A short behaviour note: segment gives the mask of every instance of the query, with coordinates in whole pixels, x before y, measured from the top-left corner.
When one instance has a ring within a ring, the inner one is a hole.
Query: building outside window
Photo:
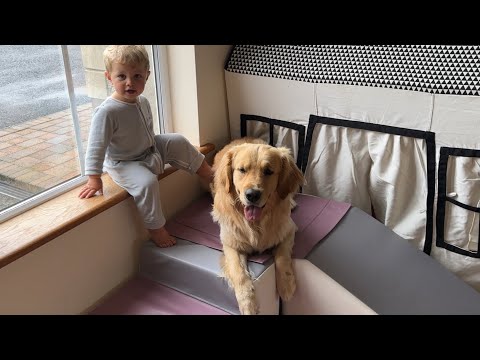
[[[77,186],[86,181],[84,174],[84,160],[91,118],[93,109],[111,94],[112,90],[104,75],[103,51],[107,45],[1,45],[0,51],[0,223],[45,201]],[[146,45],[150,57],[151,73],[143,94],[150,100],[154,117],[155,133],[164,133],[168,115],[168,87],[166,73],[166,56],[164,46]]]

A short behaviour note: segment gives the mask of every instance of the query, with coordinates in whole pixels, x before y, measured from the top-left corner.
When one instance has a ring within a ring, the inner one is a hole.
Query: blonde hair
[[[106,70],[110,72],[112,69],[112,64],[115,62],[122,64],[133,65],[144,65],[147,71],[151,70],[150,69],[148,54],[145,47],[142,45],[110,45],[103,51],[103,58]]]

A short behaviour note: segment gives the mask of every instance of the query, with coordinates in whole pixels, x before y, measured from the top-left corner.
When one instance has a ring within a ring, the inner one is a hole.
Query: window
[[[106,45],[2,45],[0,49],[0,140],[0,223],[70,189],[86,181],[84,174],[84,159],[87,143],[92,110],[111,94],[111,88],[104,76],[103,51]],[[150,55],[151,74],[143,94],[150,100],[155,121],[155,130],[156,134],[168,131],[168,113],[169,105],[165,46],[147,45],[147,49]]]

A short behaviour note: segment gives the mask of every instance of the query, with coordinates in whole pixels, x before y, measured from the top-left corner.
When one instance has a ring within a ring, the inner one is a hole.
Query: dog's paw
[[[296,284],[295,277],[293,271],[287,271],[277,274],[277,289],[278,293],[282,300],[287,301],[291,299],[295,292],[296,288]]]
[[[240,312],[243,315],[255,315],[259,313],[259,307],[257,304],[253,285],[249,288],[245,289],[242,292],[236,293]]]
[[[240,303],[239,304],[239,309],[241,314],[244,315],[255,315],[259,314],[259,308],[255,301],[244,301]]]

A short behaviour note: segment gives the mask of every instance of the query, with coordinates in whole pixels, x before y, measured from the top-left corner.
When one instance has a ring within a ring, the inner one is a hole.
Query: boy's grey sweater
[[[106,99],[94,110],[89,135],[85,161],[85,175],[101,175],[105,158],[114,161],[128,161],[141,160],[155,148],[154,144],[153,119],[149,102],[144,96],[140,95],[137,99],[137,103],[128,103],[117,100],[110,97]]]

